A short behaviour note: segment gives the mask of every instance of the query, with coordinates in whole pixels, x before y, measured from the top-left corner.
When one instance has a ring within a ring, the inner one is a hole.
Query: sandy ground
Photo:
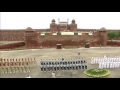
[[[63,56],[66,59],[83,57],[86,58],[87,63],[88,65],[88,69],[93,68],[98,68],[98,65],[92,65],[90,64],[91,60],[91,57],[98,56],[96,57],[103,56],[106,54],[108,56],[120,56],[120,47],[92,47],[90,48],[86,48],[70,49],[58,49],[60,50],[52,48],[50,49],[32,49],[20,50],[4,51],[0,51],[0,57],[3,58],[36,58],[37,62],[37,66],[32,68],[31,72],[27,73],[18,73],[4,74],[0,75],[1,78],[26,78],[28,74],[29,75],[33,78],[52,78],[52,72],[44,72],[40,71],[40,60],[43,59],[59,59]],[[85,70],[66,70],[64,71],[59,71],[55,72],[56,79],[57,78],[89,78],[88,76],[84,75],[83,71]],[[120,78],[120,68],[115,68],[113,69],[109,69],[110,71],[110,75],[105,78]],[[80,55],[78,55],[78,51],[80,51]]]

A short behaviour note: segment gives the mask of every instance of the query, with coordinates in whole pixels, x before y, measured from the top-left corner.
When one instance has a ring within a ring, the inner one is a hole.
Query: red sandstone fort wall
[[[0,30],[0,41],[24,41],[25,39],[25,30],[27,29],[20,29],[22,30],[18,29],[19,30],[15,29],[17,30]],[[40,33],[41,32],[48,32],[51,30],[49,29],[33,29]]]
[[[64,35],[60,36],[62,35],[59,36],[59,35],[55,36],[39,36],[39,42],[38,40],[39,46],[48,47],[55,47],[57,43],[58,44],[62,44],[64,46],[84,46],[86,42],[87,43],[90,43],[92,47],[93,46],[100,46],[100,41],[99,43],[100,39],[97,35],[71,35],[73,36],[69,35],[71,36]]]
[[[120,40],[118,41],[107,41],[107,45],[110,46],[120,46]]]
[[[8,44],[4,45],[0,45],[0,49],[11,49],[23,46],[25,46],[25,43],[23,42],[20,42],[16,43]]]
[[[0,30],[0,41],[24,41],[25,37],[25,30]]]
[[[32,41],[28,40],[30,42],[24,42],[30,44],[35,48],[35,47],[39,46],[38,47],[42,46],[49,47],[55,47],[57,43],[58,45],[59,43],[63,45],[64,46],[84,46],[86,42],[87,43],[90,43],[91,46],[98,46],[102,44],[103,42],[105,45],[107,38],[105,40],[105,37],[102,37],[105,36],[107,34],[103,35],[103,36],[99,34],[101,33],[98,31],[95,30],[97,29],[78,29],[79,32],[80,30],[84,32],[85,31],[92,31],[96,33],[93,35],[70,35],[72,36],[60,35],[61,36],[57,35],[55,36],[53,35],[49,36],[51,35],[46,36],[45,34],[45,36],[41,36],[40,33],[43,32],[50,32],[50,29],[32,29],[36,31],[37,31],[39,35],[38,35],[39,37],[38,40],[36,36],[36,43],[38,42],[37,46],[33,45],[32,45],[33,43]],[[0,30],[0,41],[25,41],[26,35],[25,37],[26,33],[26,29],[22,29],[24,30]],[[104,34],[104,32],[102,33]]]

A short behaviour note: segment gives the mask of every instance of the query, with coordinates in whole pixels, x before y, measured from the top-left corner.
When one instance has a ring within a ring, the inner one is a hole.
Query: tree
[[[118,37],[120,37],[120,30],[118,33]]]
[[[119,37],[120,33],[114,32],[110,32],[109,31],[108,36],[111,40],[115,38]]]

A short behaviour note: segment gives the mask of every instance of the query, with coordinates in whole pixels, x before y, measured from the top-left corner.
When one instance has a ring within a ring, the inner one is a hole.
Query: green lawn
[[[84,74],[88,76],[97,78],[104,77],[108,75],[109,75],[110,71],[109,73],[109,70],[105,69],[88,69],[90,70],[86,70],[85,69]]]

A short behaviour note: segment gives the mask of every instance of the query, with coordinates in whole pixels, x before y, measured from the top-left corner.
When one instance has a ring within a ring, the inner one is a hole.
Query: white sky
[[[26,29],[28,27],[32,27],[34,29],[45,29],[50,27],[51,20],[54,19],[56,20],[56,23],[58,23],[58,17],[61,21],[62,18],[62,20],[66,20],[67,22],[67,18],[69,19],[69,23],[71,23],[71,20],[74,19],[75,19],[78,26],[78,28],[87,29],[85,28],[90,29],[100,29],[101,27],[105,27],[107,29],[120,29],[120,12],[1,12],[1,23],[0,28],[3,29]]]

